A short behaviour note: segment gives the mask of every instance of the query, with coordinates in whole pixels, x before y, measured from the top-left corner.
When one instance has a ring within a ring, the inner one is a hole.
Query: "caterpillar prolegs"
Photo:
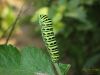
[[[58,62],[59,58],[59,53],[58,48],[55,37],[52,24],[52,20],[47,17],[49,16],[45,15],[40,15],[39,18],[39,23],[41,27],[42,36],[46,46],[48,50],[52,60],[52,62]]]

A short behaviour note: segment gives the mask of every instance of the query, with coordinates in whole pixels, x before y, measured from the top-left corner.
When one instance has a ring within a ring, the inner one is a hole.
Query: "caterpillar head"
[[[41,14],[43,15],[39,15],[39,24],[42,26],[48,26],[48,27],[52,25],[52,23],[51,19],[49,19],[47,15]]]
[[[44,24],[44,18],[43,20],[44,15],[39,15],[39,25],[43,26],[41,25]],[[45,14],[45,16],[46,16],[46,15]]]

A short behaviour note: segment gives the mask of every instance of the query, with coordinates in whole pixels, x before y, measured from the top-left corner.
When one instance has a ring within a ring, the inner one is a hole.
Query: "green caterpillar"
[[[52,22],[48,17],[47,15],[40,15],[39,18],[39,23],[41,26],[41,30],[43,39],[48,50],[52,60],[52,62],[56,63],[57,61],[58,63],[59,58],[59,54],[58,47],[56,42],[54,33],[53,29]]]

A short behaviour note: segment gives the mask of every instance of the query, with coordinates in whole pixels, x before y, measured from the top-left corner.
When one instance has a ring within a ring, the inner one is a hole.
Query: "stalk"
[[[61,71],[59,67],[58,63],[53,63],[55,68],[58,75],[62,75]]]

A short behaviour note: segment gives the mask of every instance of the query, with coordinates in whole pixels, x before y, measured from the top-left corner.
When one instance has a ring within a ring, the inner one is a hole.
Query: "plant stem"
[[[23,4],[17,16],[17,17],[12,25],[12,27],[10,31],[6,40],[5,44],[7,44],[15,28],[15,26],[19,18],[22,11],[23,7],[24,4]]]
[[[58,63],[53,63],[56,70],[58,74],[58,75],[62,75],[61,71],[58,65]]]

